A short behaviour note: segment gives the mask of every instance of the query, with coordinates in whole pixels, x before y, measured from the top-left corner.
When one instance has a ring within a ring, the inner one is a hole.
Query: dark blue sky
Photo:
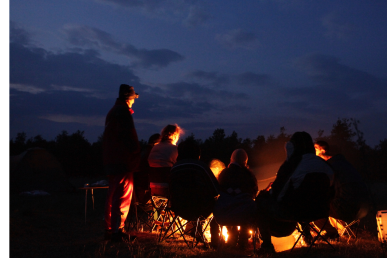
[[[10,0],[10,78],[10,137],[14,138],[18,132],[26,131],[28,138],[40,134],[49,141],[63,130],[73,133],[79,128],[92,143],[102,134],[105,116],[114,103],[120,83],[132,84],[140,95],[133,107],[135,123],[140,139],[146,139],[169,123],[179,123],[189,136],[192,132],[197,138],[206,139],[218,128],[223,128],[228,136],[234,129],[241,138],[255,138],[260,135],[278,134],[280,126],[285,126],[289,134],[303,129],[315,137],[321,128],[328,133],[338,118],[354,118],[360,120],[360,129],[364,132],[367,143],[373,146],[387,137],[387,15],[387,2],[383,0],[344,0],[340,1],[278,0],[239,1],[223,0],[205,1],[187,0],[85,0],[45,1]]]

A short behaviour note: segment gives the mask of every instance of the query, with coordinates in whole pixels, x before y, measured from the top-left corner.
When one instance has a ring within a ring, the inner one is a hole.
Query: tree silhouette
[[[10,145],[10,155],[17,155],[21,153],[26,150],[26,139],[27,137],[25,132],[20,132],[22,133],[17,133],[17,135],[14,141],[11,138]]]
[[[90,171],[90,167],[88,164],[91,160],[91,144],[85,139],[84,135],[84,131],[78,131],[70,135],[66,131],[62,131],[62,133],[56,136],[55,141],[55,151],[54,153],[62,164],[67,174],[69,175],[92,174],[92,171]]]
[[[15,139],[10,139],[10,155],[17,155],[30,148],[37,147],[44,148],[56,156],[69,176],[103,175],[102,150],[102,145],[103,135],[99,136],[97,141],[91,144],[84,138],[84,131],[77,131],[73,134],[63,131],[55,137],[55,140],[47,141],[41,135],[37,135],[28,139],[25,132],[18,133]],[[254,140],[238,138],[238,134],[234,130],[228,137],[223,129],[217,128],[209,138],[204,140],[196,139],[193,133],[181,141],[195,141],[201,148],[201,160],[208,163],[212,159],[216,158],[228,165],[232,152],[238,148],[244,149],[247,153],[249,157],[249,166],[252,167],[260,166],[272,163],[282,163],[286,158],[286,153],[284,147],[286,142],[290,140],[291,134],[287,134],[285,127],[280,127],[279,134],[276,136],[272,134],[266,137],[263,135],[258,135]],[[318,131],[316,140],[326,140],[334,151],[343,154],[352,165],[362,173],[362,175],[370,179],[387,180],[387,139],[383,140],[373,149],[367,145],[362,132],[359,127],[360,121],[352,118],[340,118],[333,124],[329,135],[325,135],[323,130]],[[141,140],[140,143],[142,147],[146,146],[147,141]]]
[[[282,163],[286,157],[286,153],[284,147],[286,142],[290,140],[291,135],[285,134],[286,130],[285,127],[280,127],[280,132],[276,137],[273,135],[269,135],[266,140],[264,136],[260,135],[254,140],[253,153],[253,164],[256,166],[260,166],[275,163]]]

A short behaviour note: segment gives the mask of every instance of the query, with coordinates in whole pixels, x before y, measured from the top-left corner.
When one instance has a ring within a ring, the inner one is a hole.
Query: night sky
[[[235,130],[239,137],[255,139],[259,135],[277,135],[283,125],[289,135],[297,131],[308,131],[314,138],[321,128],[327,136],[338,118],[354,118],[360,120],[359,129],[363,131],[367,144],[374,146],[387,137],[387,0],[327,0],[321,1],[299,0],[256,0],[246,1],[220,0],[206,1],[184,0],[68,0],[64,1],[34,0],[11,0],[9,6],[9,58],[9,100],[10,138],[15,138],[18,132],[25,132],[28,138],[40,134],[45,140],[52,140],[65,129],[70,134],[78,130],[84,131],[87,139],[92,143],[103,133],[105,116],[114,103],[121,83],[131,84],[140,95],[133,107],[135,125],[140,139],[147,140],[151,134],[159,132],[166,124],[175,123],[181,125],[187,134],[203,140],[211,136],[215,129],[222,128],[228,136]]]

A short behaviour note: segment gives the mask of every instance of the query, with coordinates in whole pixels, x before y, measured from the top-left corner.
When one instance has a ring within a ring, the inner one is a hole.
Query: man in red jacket
[[[123,229],[126,218],[129,211],[133,190],[133,173],[139,169],[140,157],[140,146],[132,117],[133,111],[131,108],[135,100],[139,95],[135,92],[133,87],[122,83],[119,90],[119,96],[114,105],[107,115],[105,123],[105,128],[103,136],[103,157],[104,169],[107,174],[109,182],[109,188],[105,208],[105,239],[111,238],[112,241],[118,242],[130,239]]]

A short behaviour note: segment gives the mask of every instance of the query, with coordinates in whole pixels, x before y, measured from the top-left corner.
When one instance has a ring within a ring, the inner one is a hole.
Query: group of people
[[[249,234],[248,229],[252,224],[258,227],[263,241],[259,252],[264,253],[275,252],[270,236],[288,236],[295,230],[296,224],[295,219],[299,213],[308,212],[308,205],[299,206],[295,205],[295,198],[304,198],[295,194],[303,184],[308,175],[314,173],[322,174],[326,179],[332,194],[330,203],[329,216],[345,221],[352,221],[367,201],[367,192],[366,187],[359,174],[347,160],[341,154],[335,155],[329,150],[329,144],[321,141],[314,143],[310,135],[305,132],[295,132],[285,147],[287,158],[279,169],[275,180],[264,190],[258,191],[257,179],[248,166],[248,154],[242,149],[235,149],[230,158],[230,162],[227,167],[220,161],[215,159],[205,166],[211,169],[217,180],[217,191],[221,194],[213,200],[213,210],[214,218],[211,223],[211,244],[216,247],[219,237],[219,225],[227,226],[229,234],[229,242],[243,249],[247,246]],[[121,84],[119,91],[119,96],[106,118],[103,140],[103,156],[104,166],[109,182],[109,188],[105,211],[105,238],[114,241],[122,241],[130,238],[124,231],[124,223],[128,213],[134,189],[136,189],[137,197],[141,200],[146,200],[150,198],[147,191],[150,182],[167,184],[171,168],[185,160],[200,160],[200,147],[186,142],[176,145],[183,130],[177,124],[164,127],[160,134],[155,134],[150,137],[146,148],[141,152],[140,146],[132,117],[133,112],[132,107],[135,99],[139,97],[131,85]],[[331,237],[337,236],[337,231],[334,227],[330,227],[326,230]]]

